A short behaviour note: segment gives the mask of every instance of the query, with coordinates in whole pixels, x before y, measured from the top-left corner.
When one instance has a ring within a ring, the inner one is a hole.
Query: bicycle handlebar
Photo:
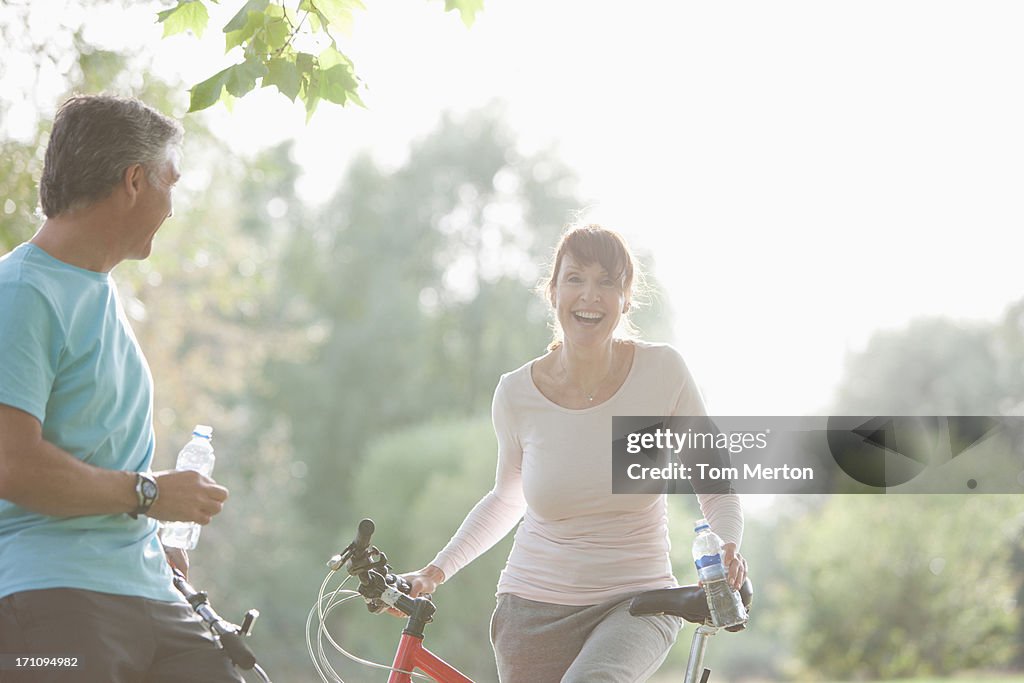
[[[364,518],[359,524],[356,537],[351,544],[358,549],[364,549],[369,545],[372,535],[375,530],[375,524],[370,518]]]
[[[375,528],[373,521],[367,518],[360,521],[355,538],[342,552],[332,557],[327,564],[333,572],[344,567],[351,576],[356,576],[360,582],[358,591],[363,597],[370,612],[379,613],[390,607],[397,609],[422,625],[430,622],[436,608],[429,599],[424,597],[410,598],[411,585],[404,579],[392,572],[386,555],[376,546],[370,545]]]
[[[202,619],[210,630],[219,637],[222,646],[233,663],[240,668],[247,671],[255,671],[263,681],[270,682],[269,678],[259,665],[253,652],[242,640],[242,636],[247,636],[259,612],[255,610],[248,611],[241,627],[223,619],[211,606],[206,592],[195,589],[186,579],[180,570],[174,568],[173,584]]]
[[[360,582],[359,593],[363,596],[371,613],[379,613],[389,605],[412,617],[424,618],[427,623],[434,611],[433,603],[427,598],[408,598],[411,587],[403,578],[392,573],[383,552],[370,544],[375,528],[373,521],[367,518],[360,522],[354,539],[343,552],[331,558],[327,565],[334,571],[345,567],[350,575],[359,577]],[[635,616],[660,613],[676,615],[695,623],[703,623],[710,618],[710,612],[703,589],[696,585],[644,592],[632,599],[629,612]],[[752,585],[748,577],[739,591],[744,604],[749,609],[752,599]],[[730,631],[743,630],[744,624],[726,629]],[[427,612],[423,611],[422,601],[430,606]]]

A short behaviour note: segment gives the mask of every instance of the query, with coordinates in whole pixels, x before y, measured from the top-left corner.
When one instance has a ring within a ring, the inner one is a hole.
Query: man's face
[[[153,238],[165,219],[171,216],[173,211],[172,200],[173,189],[180,177],[180,155],[176,149],[171,149],[165,159],[144,175],[138,201],[132,223],[132,243],[129,249],[128,258],[143,259],[148,257],[151,251]]]

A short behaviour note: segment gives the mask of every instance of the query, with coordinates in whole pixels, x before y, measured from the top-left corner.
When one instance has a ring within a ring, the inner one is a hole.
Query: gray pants
[[[0,656],[0,681],[14,683],[102,682],[111,683],[239,683],[243,680],[189,606],[183,602],[167,603],[136,597],[113,595],[84,590],[60,588],[20,592],[0,599]],[[32,655],[75,659],[75,668],[16,668],[16,658],[27,658]]]
[[[509,594],[500,594],[491,623],[491,638],[501,683],[634,683],[648,680],[664,661],[682,625],[680,618],[668,616],[632,617],[628,612],[629,599],[620,599],[592,606],[565,606],[532,601]]]

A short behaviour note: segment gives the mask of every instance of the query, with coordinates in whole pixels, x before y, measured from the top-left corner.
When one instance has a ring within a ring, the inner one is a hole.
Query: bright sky
[[[655,253],[654,269],[677,316],[677,340],[716,414],[821,414],[827,407],[847,353],[861,349],[873,330],[897,327],[922,314],[993,320],[1024,293],[1024,231],[1024,87],[1023,5],[1016,2],[879,1],[725,2],[550,0],[485,0],[485,10],[471,30],[436,0],[370,2],[343,47],[369,86],[366,111],[323,106],[307,127],[301,110],[270,89],[241,101],[231,115],[218,106],[210,120],[242,152],[269,129],[298,141],[297,158],[308,172],[301,193],[314,203],[332,193],[355,151],[369,148],[385,163],[400,163],[408,141],[429,132],[444,109],[461,110],[503,98],[513,125],[530,148],[552,145],[579,176],[593,219],[621,230],[639,250]],[[139,31],[151,15],[130,12],[89,18],[96,34],[137,35],[156,51],[158,68],[194,83],[226,66],[216,16],[202,43],[186,37],[165,41]]]

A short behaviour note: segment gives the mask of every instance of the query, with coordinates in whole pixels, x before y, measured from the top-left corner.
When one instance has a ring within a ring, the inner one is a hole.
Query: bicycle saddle
[[[689,585],[672,588],[647,591],[636,596],[630,601],[629,612],[634,616],[665,614],[680,617],[690,622],[702,624],[710,618],[710,612],[703,588],[698,585]],[[751,581],[747,577],[739,590],[744,606],[749,610],[753,593]],[[726,630],[741,630],[734,627]]]

